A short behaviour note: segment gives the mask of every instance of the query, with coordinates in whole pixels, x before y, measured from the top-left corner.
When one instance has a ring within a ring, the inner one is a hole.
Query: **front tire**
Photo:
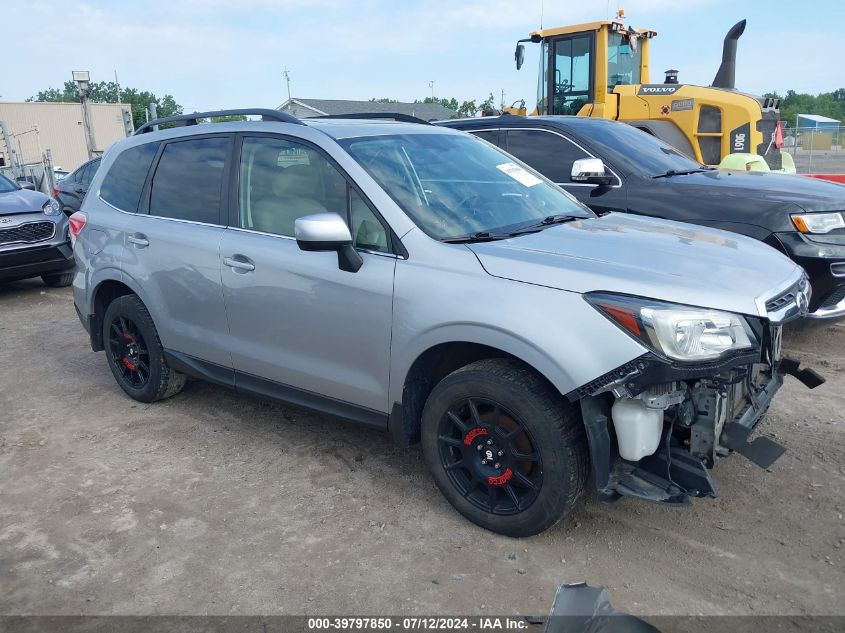
[[[506,359],[486,359],[470,364],[450,374],[435,387],[427,400],[422,417],[422,447],[425,459],[438,487],[450,503],[469,520],[486,529],[509,536],[522,537],[537,534],[555,524],[572,509],[583,490],[588,470],[588,452],[585,432],[579,413],[545,379],[518,361]]]
[[[161,343],[151,316],[141,300],[136,295],[126,295],[116,298],[106,309],[103,321],[103,338],[107,360],[115,380],[128,395],[138,401],[148,403],[170,397],[182,390],[186,381],[186,375],[177,372],[166,364]]]

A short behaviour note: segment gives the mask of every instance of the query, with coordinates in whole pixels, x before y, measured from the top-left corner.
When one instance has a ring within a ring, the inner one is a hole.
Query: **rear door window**
[[[225,135],[170,142],[166,144],[152,178],[149,208],[150,215],[209,224],[220,224],[224,182],[232,138]]]
[[[150,167],[159,147],[159,142],[153,142],[132,147],[122,152],[115,160],[109,169],[102,182],[99,194],[102,199],[118,209],[129,212],[137,212],[141,195]]]
[[[566,138],[546,130],[534,129],[507,130],[507,145],[506,150],[556,183],[561,184],[570,183],[571,169],[575,160],[591,157],[588,153]]]

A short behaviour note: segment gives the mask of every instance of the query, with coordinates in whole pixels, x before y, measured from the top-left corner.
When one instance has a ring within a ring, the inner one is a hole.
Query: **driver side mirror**
[[[336,251],[338,255],[338,265],[340,269],[349,272],[357,272],[363,264],[363,257],[354,249],[352,235],[346,223],[338,213],[320,213],[300,217],[295,220],[294,226],[295,238],[300,249],[304,251],[317,252]]]
[[[517,44],[514,55],[516,65],[516,69],[520,70],[524,62],[524,55],[525,49],[523,44]]]
[[[597,158],[588,158],[575,160],[572,166],[570,180],[574,182],[580,182],[601,185],[609,185],[614,182],[614,178],[612,174],[608,174],[605,166],[602,160]]]

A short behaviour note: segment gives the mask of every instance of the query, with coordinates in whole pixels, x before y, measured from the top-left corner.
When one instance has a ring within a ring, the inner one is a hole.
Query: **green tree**
[[[177,103],[172,95],[166,94],[159,99],[153,92],[127,87],[120,87],[120,102],[130,105],[135,129],[146,121],[146,112],[148,105],[155,102],[157,110],[157,116],[161,118],[184,113],[181,105]],[[79,98],[76,83],[70,80],[65,82],[61,89],[51,87],[40,91],[27,101],[70,102],[78,102]],[[95,103],[118,103],[118,85],[113,81],[91,82],[89,99]]]
[[[797,114],[815,114],[835,119],[845,124],[845,88],[840,88],[831,92],[815,95],[800,93],[788,89],[784,97],[775,92],[767,93],[763,96],[780,99],[780,117],[789,126],[795,126]]]

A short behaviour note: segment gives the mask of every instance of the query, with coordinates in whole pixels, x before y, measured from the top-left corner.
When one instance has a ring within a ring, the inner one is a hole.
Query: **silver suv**
[[[810,291],[802,269],[770,247],[737,234],[620,214],[599,217],[533,170],[479,138],[447,128],[396,121],[329,119],[302,121],[276,111],[247,110],[197,114],[152,122],[108,150],[72,227],[78,271],[73,282],[75,304],[95,350],[103,350],[117,383],[130,397],[148,403],[177,394],[190,376],[388,430],[401,447],[419,442],[437,486],[460,513],[481,526],[511,536],[526,536],[547,529],[573,508],[591,472],[599,494],[608,501],[626,495],[673,505],[718,493],[708,471],[717,459],[734,450],[767,467],[784,449],[766,438],[747,439],[788,372],[812,388],[823,379],[781,355],[781,323],[806,311]],[[196,125],[205,117],[242,113],[263,116],[263,120]]]

